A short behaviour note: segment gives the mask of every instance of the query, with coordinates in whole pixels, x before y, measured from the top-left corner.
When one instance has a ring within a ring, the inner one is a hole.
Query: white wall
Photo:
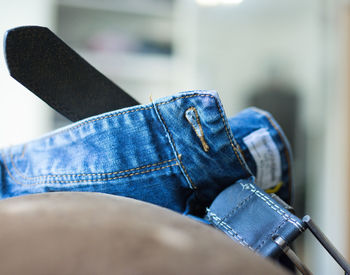
[[[246,0],[237,6],[200,7],[197,13],[197,75],[199,79],[199,88],[218,90],[228,116],[232,115],[243,108],[250,89],[268,76],[269,63],[276,62],[282,67],[285,78],[294,84],[298,90],[302,100],[300,121],[307,130],[307,207],[307,211],[342,252],[346,252],[348,235],[347,222],[347,214],[342,211],[346,206],[346,198],[348,181],[346,177],[347,142],[346,115],[346,98],[341,87],[344,80],[339,77],[342,68],[339,59],[343,58],[340,45],[343,41],[339,40],[339,24],[336,11],[338,1],[301,1]],[[343,274],[339,268],[308,232],[308,237],[306,242],[304,256],[306,262],[316,274]]]
[[[50,114],[50,109],[43,103],[25,88],[10,77],[5,62],[3,52],[0,55],[0,147],[12,144],[23,142],[38,136],[49,130],[50,124],[48,117]],[[53,2],[50,0],[14,0],[10,1],[4,0],[0,0],[0,33],[1,39],[6,30],[23,25],[39,25],[51,27],[53,23]]]

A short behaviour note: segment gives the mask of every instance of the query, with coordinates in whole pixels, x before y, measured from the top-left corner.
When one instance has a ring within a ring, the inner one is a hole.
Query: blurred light
[[[208,6],[215,6],[219,4],[220,4],[221,1],[219,0],[196,0],[196,1],[199,5]]]
[[[239,4],[244,0],[221,0],[220,2],[223,4]]]
[[[244,0],[196,0],[197,4],[205,6],[216,6],[222,4],[231,4],[236,5],[234,4],[239,4]]]

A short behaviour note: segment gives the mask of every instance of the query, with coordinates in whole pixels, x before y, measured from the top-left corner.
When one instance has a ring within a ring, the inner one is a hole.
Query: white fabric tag
[[[243,139],[244,142],[248,148],[256,163],[257,169],[256,184],[263,189],[268,189],[273,187],[277,185],[281,180],[281,159],[280,154],[276,145],[266,128],[262,128],[255,131],[250,134]]]

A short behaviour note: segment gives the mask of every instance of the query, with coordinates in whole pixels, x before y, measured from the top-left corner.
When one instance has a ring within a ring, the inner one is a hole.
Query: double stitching
[[[247,173],[247,174],[251,176],[252,174],[249,170],[245,161],[243,157],[242,156],[240,148],[237,146],[237,142],[234,139],[234,137],[230,137],[234,134],[230,134],[226,121],[224,117],[222,108],[221,107],[218,102],[217,98],[212,95],[208,94],[194,94],[192,95],[183,96],[181,97],[172,99],[172,100],[165,102],[157,103],[156,105],[158,106],[168,104],[184,98],[201,97],[209,97],[214,99],[222,121],[225,129],[226,135],[228,138],[231,146],[237,159],[242,167]],[[159,109],[158,112],[159,114]]]
[[[130,113],[147,110],[149,110],[153,108],[153,106],[147,106],[149,107],[144,107],[130,110],[117,113],[109,115],[102,116],[95,119],[88,120],[80,123],[72,127],[58,131],[48,135],[46,135],[42,138],[46,138],[53,137],[60,134],[74,130],[88,124],[98,121],[114,117],[117,117],[125,114]]]
[[[231,147],[233,148],[234,152],[242,167],[246,170],[249,175],[251,175],[246,166],[245,160],[244,160],[241,158],[239,150],[237,146],[235,146],[234,142],[233,142],[230,134],[224,117],[222,113],[222,110],[218,103],[217,98],[212,95],[208,94],[192,94],[194,95],[190,95],[179,97],[181,98],[176,98],[166,102],[159,103],[156,105],[162,105],[170,103],[183,98],[189,98],[198,96],[199,97],[209,97],[214,99],[220,114],[222,120],[224,125],[225,130],[230,142]]]
[[[171,134],[169,130],[165,121],[161,115],[157,106],[155,109],[157,114],[160,119],[162,124],[163,124],[166,129],[166,131],[171,141],[171,144],[174,150],[177,157],[178,157],[178,161],[190,184],[190,188],[193,189],[197,189],[197,187],[193,182],[188,173],[181,160],[181,156],[178,152],[176,148],[175,143]]]
[[[208,94],[194,94],[190,95],[184,96],[177,98],[175,98],[171,100],[165,102],[157,103],[154,105],[157,114],[166,129],[168,135],[170,139],[175,152],[178,157],[179,154],[176,148],[175,143],[170,132],[168,127],[163,117],[161,115],[158,106],[168,104],[184,98],[201,97],[209,97],[214,99],[218,110],[222,120],[225,130],[227,136],[229,140],[231,146],[240,164],[245,170],[248,174],[248,175],[252,175],[247,166],[247,165],[240,152],[240,149],[234,144],[237,144],[235,140],[232,140],[232,138],[229,130],[227,126],[227,124],[223,115],[223,111],[219,104],[217,100],[217,98],[212,95]],[[189,182],[192,189],[197,189],[197,187],[193,182],[189,175],[180,158],[178,160],[183,171]]]
[[[257,251],[261,248],[262,248],[265,243],[269,240],[272,240],[273,237],[284,224],[286,224],[287,221],[285,220],[283,220],[273,231],[264,238],[256,248],[256,252]]]
[[[90,183],[99,184],[100,182],[116,180],[117,179],[125,178],[137,175],[144,174],[152,172],[161,170],[169,167],[178,166],[177,162],[174,164],[165,166],[139,172],[125,175],[111,178],[100,179],[88,180],[65,181],[55,181],[45,182],[27,183],[23,183],[19,182],[15,179],[14,179],[10,173],[9,174],[14,181],[18,184],[28,186],[39,185],[44,184],[48,186],[58,184],[64,184],[64,186],[76,185],[76,183],[83,183],[87,184]]]
[[[211,222],[212,220],[214,224],[214,225],[218,227],[222,227],[228,235],[232,236],[232,237],[242,245],[254,250],[247,242],[244,238],[237,233],[234,229],[225,222],[212,211],[209,209],[207,209],[207,216]]]
[[[251,200],[254,195],[254,193],[250,193],[248,197],[243,200],[233,209],[225,216],[223,220],[225,221],[226,220],[231,217],[240,209],[249,201]]]
[[[285,225],[287,221],[290,221],[287,219],[283,219],[274,229],[270,231],[272,233],[270,233],[257,244],[255,249],[247,243],[247,241],[241,236],[229,225],[224,221],[226,220],[229,215],[225,216],[224,220],[217,216],[214,212],[209,209],[207,209],[207,215],[208,219],[214,223],[214,225],[218,227],[218,228],[222,227],[227,234],[231,236],[237,241],[244,246],[246,246],[255,251],[257,251],[262,248],[264,244],[276,234],[281,227]],[[250,200],[254,193],[251,194],[251,195],[241,202],[239,207],[236,207],[233,211],[241,208],[243,204]]]
[[[222,120],[225,128],[226,134],[229,140],[235,154],[240,163],[241,167],[245,169],[248,174],[249,175],[251,176],[252,174],[247,167],[247,165],[244,159],[241,158],[240,149],[234,145],[238,143],[237,142],[231,138],[232,132],[230,135],[230,133],[227,126],[226,121],[222,113],[223,111],[219,105],[216,98],[212,96],[210,97],[214,98],[218,109]]]
[[[294,225],[300,232],[304,232],[304,228],[298,221],[291,217],[291,214],[289,215],[284,211],[275,203],[265,195],[254,187],[252,184],[241,184],[245,190],[246,189],[247,189],[254,193],[254,194],[266,203],[270,208],[281,216],[287,221]]]
[[[208,94],[190,94],[192,95],[182,96],[168,101],[157,103],[156,106],[168,104],[178,100],[186,98],[199,97],[209,97],[214,99],[218,109],[225,128],[226,134],[227,135],[231,146],[241,166],[246,170],[249,175],[251,175],[251,173],[247,167],[246,163],[242,156],[241,151],[236,142],[232,140],[230,133],[228,129],[227,124],[224,117],[222,113],[222,109],[219,105],[217,98],[212,95]],[[48,138],[65,132],[69,132],[75,129],[79,128],[83,126],[97,121],[106,119],[123,115],[129,113],[147,110],[153,109],[154,105],[152,106],[144,107],[131,110],[125,111],[118,113],[104,116],[94,119],[83,122],[72,127],[64,130],[59,131],[50,135],[45,136],[44,138]]]
[[[222,110],[217,100],[213,95],[207,94],[191,94],[193,95],[182,96],[165,102],[161,102],[156,104],[157,106],[167,104],[184,98],[201,97],[209,97],[214,99],[218,109],[228,138],[231,146],[241,166],[246,170],[249,175],[251,174],[246,164],[244,159],[242,159],[239,148],[234,144],[237,143],[233,141],[228,129],[225,119],[222,113]],[[154,104],[153,106],[144,107],[126,111],[114,114],[104,116],[94,119],[86,121],[67,129],[59,131],[50,135],[45,136],[44,138],[48,138],[65,132],[69,132],[73,130],[81,127],[90,123],[101,120],[119,116],[129,113],[147,110],[154,108]],[[192,188],[197,189],[193,182],[190,178],[180,158],[177,159],[177,160],[187,176],[192,186]],[[11,174],[6,164],[4,163],[7,170],[10,176]],[[140,174],[138,173],[134,173],[127,176],[135,174]],[[37,184],[43,184],[41,183],[34,183]],[[80,182],[79,180],[74,182]],[[152,171],[152,169],[148,171]],[[170,165],[173,166],[175,165]],[[5,158],[4,161],[5,162]]]
[[[18,175],[27,180],[36,180],[45,179],[56,178],[73,177],[94,176],[92,177],[103,176],[107,176],[120,174],[135,171],[160,165],[171,162],[176,161],[176,158],[156,163],[152,164],[150,164],[135,168],[113,172],[97,173],[91,173],[71,174],[55,174],[51,175],[51,174],[47,175],[43,175],[32,177],[28,177],[23,174],[16,166],[13,160],[13,157],[12,152],[10,155],[11,163]]]
[[[130,110],[116,113],[114,114],[102,116],[94,119],[89,120],[79,123],[76,125],[72,127],[55,132],[50,135],[46,135],[42,138],[47,138],[51,137],[67,132],[74,130],[83,126],[97,121],[120,116],[129,113],[153,109],[155,107],[153,106],[146,106],[148,107],[143,107]],[[177,98],[164,102],[159,103],[156,105],[162,105],[170,103],[183,98],[187,98],[199,96],[209,96],[214,98],[213,96],[206,94],[195,94],[191,95],[184,96]]]
[[[50,186],[48,185],[64,184],[64,186],[68,186],[75,185],[78,183],[90,183],[99,184],[102,182],[125,178],[137,175],[144,174],[152,172],[179,165],[177,162],[173,164],[159,167],[156,168],[143,171],[115,177],[110,178],[98,179],[75,180],[64,180],[44,182],[28,183],[24,183],[17,181],[10,171],[6,163],[3,152],[1,150],[0,152],[1,155],[4,160],[4,165],[7,172],[11,178],[14,182],[20,185],[27,186],[31,186],[44,184]]]

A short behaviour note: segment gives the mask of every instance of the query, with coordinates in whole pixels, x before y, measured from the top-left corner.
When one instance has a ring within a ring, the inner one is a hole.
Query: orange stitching
[[[195,127],[189,119],[185,116],[187,120],[191,125],[198,138],[200,139],[203,149],[206,152],[208,152],[210,148],[206,141],[204,137],[204,133],[202,127],[199,117],[198,113],[195,107],[191,107],[186,110],[193,110],[195,114],[197,123],[199,127],[199,130],[201,135],[198,134],[196,129]]]
[[[245,162],[245,160],[242,160],[239,154],[238,154],[236,146],[233,143],[226,124],[224,117],[223,117],[221,108],[218,103],[216,98],[213,96],[209,94],[194,94],[192,95],[183,96],[178,98],[177,98],[164,102],[158,103],[157,106],[167,104],[183,98],[189,98],[198,96],[203,97],[210,97],[214,99],[215,101],[224,125],[226,133],[229,139],[231,147],[233,148],[234,152],[242,167],[250,174],[249,172],[242,162],[242,161]],[[73,127],[53,134],[45,137],[50,137],[58,134],[78,128],[86,124],[96,121],[104,119],[121,115],[132,112],[136,112],[136,111],[152,109],[153,105],[148,107],[142,108],[127,111],[116,114],[98,118],[96,119],[84,122]],[[191,183],[192,185],[193,183],[188,175],[186,170],[181,160],[179,159],[180,164],[183,169],[185,173],[188,177]],[[7,165],[5,163],[5,166],[8,171],[9,172]],[[192,187],[196,189],[197,188],[194,184]],[[160,117],[164,121],[160,114],[159,112]],[[169,132],[171,140],[172,138]],[[10,174],[11,178],[12,178],[11,174],[9,173]],[[167,128],[166,123],[165,126]]]
[[[238,154],[236,146],[233,143],[230,135],[224,118],[222,112],[222,110],[217,101],[217,98],[209,94],[194,94],[196,95],[191,95],[185,96],[171,100],[170,101],[157,104],[157,105],[161,105],[169,103],[177,100],[183,98],[188,98],[196,96],[206,97],[210,97],[214,99],[218,109],[223,122],[225,129],[227,137],[228,136],[231,146],[233,149],[235,154],[239,161],[241,165],[248,173],[250,176],[250,173],[242,162],[243,161],[245,164],[245,160],[242,160]]]
[[[170,167],[180,165],[177,163],[161,167],[140,172],[130,174],[111,178],[103,179],[88,180],[70,181],[57,181],[47,182],[27,183],[22,183],[17,181],[12,175],[5,162],[4,160],[4,164],[7,171],[11,178],[18,184],[26,186],[38,185],[45,184],[47,185],[61,183],[65,183],[65,186],[72,185],[70,184],[77,183],[87,183],[103,181],[109,181],[122,178],[131,177],[131,176],[143,174],[156,171]],[[3,156],[2,152],[1,155]]]
[[[240,164],[247,172],[250,176],[250,172],[247,169],[245,165],[242,163],[245,163],[245,160],[242,160],[238,152],[236,147],[233,143],[226,124],[224,117],[222,113],[222,110],[218,103],[217,98],[209,94],[193,94],[195,95],[190,95],[179,97],[181,98],[176,98],[167,102],[158,103],[157,106],[167,104],[183,98],[189,98],[197,96],[205,97],[209,97],[214,99],[218,109],[225,128],[226,134],[229,140],[231,146]],[[186,170],[181,161],[180,159],[181,165],[182,166],[186,174],[187,174]]]
[[[222,113],[221,108],[218,103],[215,97],[214,97],[216,104],[223,122],[225,129],[227,137],[228,136],[232,149],[233,147],[234,152],[242,167],[243,168],[246,170],[249,175],[250,175],[250,173],[247,169],[246,166],[241,162],[243,161],[245,164],[245,160],[242,160],[241,159],[236,147],[233,143],[226,124],[224,117]]]
[[[190,95],[184,96],[177,98],[175,98],[171,100],[155,104],[158,106],[159,105],[164,105],[170,103],[171,103],[180,99],[187,98],[195,97],[198,96],[202,96],[207,97],[205,96],[213,97],[212,95],[206,94],[194,94]]]
[[[79,128],[87,124],[97,121],[113,117],[115,117],[129,113],[134,112],[152,109],[155,106],[148,106],[150,107],[145,107],[132,110],[126,111],[120,113],[109,115],[86,121],[76,125],[70,128],[64,129],[60,131],[53,133],[50,135],[46,135],[42,138],[46,138],[50,137],[66,132]],[[190,95],[184,96],[170,100],[165,102],[159,103],[156,105],[162,105],[170,103],[183,98],[188,98],[198,96],[208,96],[213,97],[213,96],[205,94],[192,94],[194,95]]]
[[[167,126],[167,125],[164,120],[160,113],[158,108],[157,107],[158,114],[162,122],[163,123],[170,138],[175,151],[177,156],[181,156],[178,152],[175,145],[174,141],[170,132]],[[181,166],[191,185],[192,190],[193,189],[197,189],[197,186],[194,184],[182,162],[181,157],[178,157],[179,162]]]
[[[242,160],[239,153],[238,154],[237,149],[233,142],[230,134],[229,133],[225,119],[222,113],[222,110],[218,103],[217,98],[209,94],[194,94],[196,95],[191,95],[185,96],[178,98],[176,98],[167,102],[164,102],[156,104],[157,106],[167,104],[183,98],[189,98],[197,96],[205,97],[209,97],[214,99],[221,117],[225,130],[231,146],[240,164],[246,171],[250,176],[250,172],[248,171],[246,166],[244,165],[245,161],[244,159]],[[158,111],[159,115],[165,126],[173,143],[175,150],[178,156],[178,154],[174,142],[166,124],[165,123],[158,109]],[[189,180],[190,181],[192,185],[193,183],[186,170],[180,158],[179,160],[180,164]],[[194,184],[192,188],[197,188]]]
[[[140,167],[128,169],[126,170],[113,172],[101,173],[90,173],[72,174],[68,174],[48,175],[44,175],[32,177],[28,177],[24,175],[23,174],[23,173],[19,171],[14,162],[12,152],[10,153],[11,159],[11,163],[18,175],[25,179],[30,180],[34,180],[44,178],[50,178],[69,177],[73,176],[77,177],[82,176],[105,176],[119,174],[124,173],[151,167],[174,161],[176,161],[176,158],[169,160],[152,164],[145,165]]]
[[[236,146],[242,156],[245,161],[246,157],[247,156],[245,156],[243,151],[240,146],[238,142]]]
[[[79,128],[87,124],[101,120],[106,119],[113,117],[115,117],[129,113],[135,112],[152,109],[154,107],[152,106],[148,106],[150,107],[145,107],[131,110],[118,113],[110,115],[108,115],[94,119],[83,122],[74,126],[70,128],[64,129],[60,131],[52,133],[51,135],[46,135],[42,138],[47,138],[52,137],[59,134],[71,131],[72,130]]]
[[[288,176],[290,180],[289,183],[288,187],[289,195],[289,202],[291,199],[291,189],[292,181],[291,166],[291,161],[289,153],[287,149],[287,147],[284,141],[284,139],[278,128],[269,116],[266,114],[259,112],[260,113],[266,117],[269,121],[270,123],[274,128],[278,134],[282,142],[285,146],[284,147],[284,152],[286,156],[288,168]]]

